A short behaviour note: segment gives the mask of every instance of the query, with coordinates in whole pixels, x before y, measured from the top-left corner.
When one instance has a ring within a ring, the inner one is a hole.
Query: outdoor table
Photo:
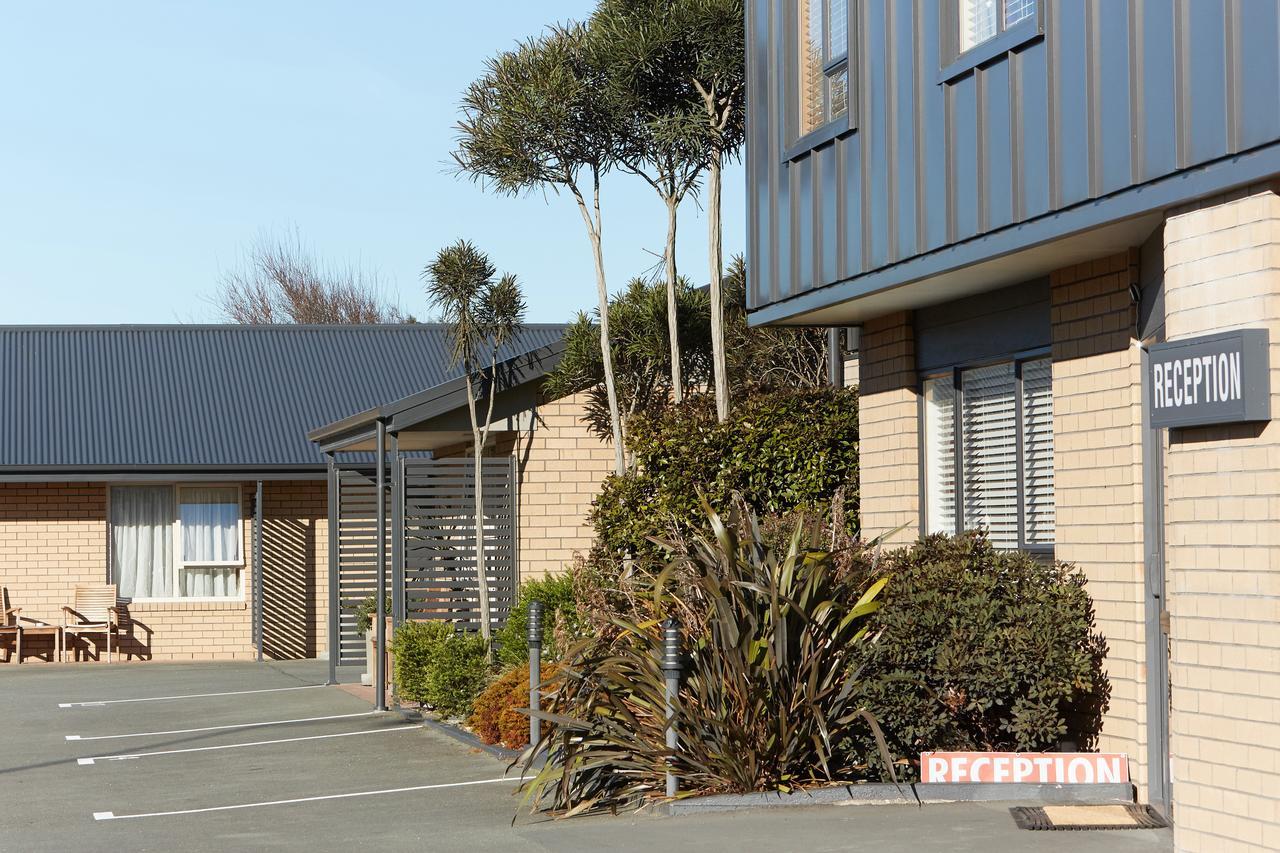
[[[64,656],[63,651],[64,637],[61,625],[36,625],[34,626],[23,626],[21,630],[24,640],[33,636],[52,636],[54,644],[54,651],[58,662],[62,661]],[[22,663],[21,655],[16,662]]]

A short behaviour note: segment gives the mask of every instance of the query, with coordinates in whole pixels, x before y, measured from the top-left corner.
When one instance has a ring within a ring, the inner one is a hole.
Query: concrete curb
[[[1134,790],[1131,784],[1057,785],[1025,784],[984,784],[980,783],[895,785],[884,783],[864,783],[837,787],[815,788],[790,793],[766,792],[693,796],[655,805],[651,809],[656,813],[671,816],[782,807],[807,807],[828,805],[891,804],[907,805],[964,802],[1000,802],[1044,804],[1105,804],[1134,802]]]

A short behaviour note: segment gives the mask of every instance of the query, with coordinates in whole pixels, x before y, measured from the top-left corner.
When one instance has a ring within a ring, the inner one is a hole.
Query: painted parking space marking
[[[503,777],[472,781],[432,784],[407,787],[354,792],[279,800],[257,802],[160,812],[117,815],[113,811],[93,812],[94,821],[167,817],[275,806],[402,793],[490,784],[505,782],[509,783],[520,781],[510,777]]]
[[[180,700],[213,697],[282,692],[322,688],[329,685],[306,685],[300,686],[237,691],[175,695],[167,696],[71,702],[58,703],[58,707],[64,709],[79,707],[100,707],[105,705],[144,702]]]
[[[412,724],[380,729],[269,740],[252,742],[158,751],[128,754],[94,756],[76,759],[79,766],[92,766],[99,762],[131,760],[150,757],[223,750],[288,743],[378,734],[423,729],[423,724]]]
[[[175,730],[92,736],[70,735],[65,736],[66,741],[90,741],[139,737],[171,735],[276,725],[365,717],[380,713],[376,711],[369,711],[356,713],[284,720],[267,721],[213,726]]]

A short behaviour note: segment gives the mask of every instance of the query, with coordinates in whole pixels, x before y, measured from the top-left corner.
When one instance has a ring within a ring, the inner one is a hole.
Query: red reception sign
[[[1123,754],[1071,753],[931,752],[921,755],[922,783],[997,783],[1066,784],[1125,783],[1130,781],[1127,756]]]

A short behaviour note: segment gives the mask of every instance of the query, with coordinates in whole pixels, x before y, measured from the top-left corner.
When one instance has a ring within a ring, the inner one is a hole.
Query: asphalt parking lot
[[[826,807],[674,818],[640,815],[551,821],[517,814],[520,801],[503,762],[395,714],[372,714],[367,703],[337,687],[324,687],[324,662],[0,666],[0,851],[123,851],[338,850],[529,851],[668,850],[941,851],[1162,851],[1170,848],[1170,832],[1137,831],[1098,833],[1030,833],[1016,829],[1005,808],[998,805]]]

